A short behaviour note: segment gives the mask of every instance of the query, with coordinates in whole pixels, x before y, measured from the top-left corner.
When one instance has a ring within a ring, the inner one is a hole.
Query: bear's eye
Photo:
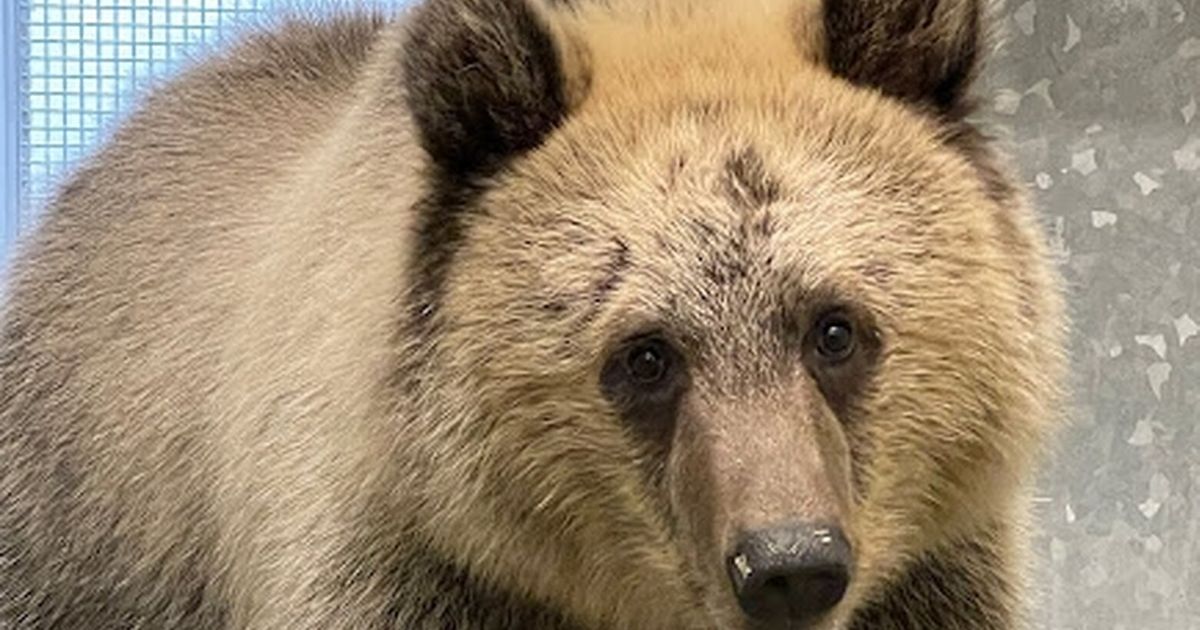
[[[687,362],[684,353],[664,335],[653,333],[627,338],[608,355],[600,375],[601,393],[613,406],[630,429],[653,444],[661,446],[669,444],[683,392],[688,385]]]
[[[651,388],[663,382],[666,378],[671,367],[670,355],[662,341],[653,339],[640,342],[629,348],[625,356],[624,367],[630,381],[640,387]]]
[[[852,324],[846,316],[841,314],[830,314],[821,319],[816,329],[816,348],[821,357],[827,361],[835,363],[845,361],[853,354],[856,346],[854,329]]]

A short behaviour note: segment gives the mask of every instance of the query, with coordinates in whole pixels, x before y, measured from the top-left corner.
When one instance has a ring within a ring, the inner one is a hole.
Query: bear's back
[[[385,21],[376,15],[283,23],[191,68],[150,93],[135,113],[66,181],[13,262],[0,321],[0,607],[0,627],[117,627],[136,622],[151,627],[224,627],[228,617],[214,570],[221,534],[215,499],[225,467],[211,423],[245,415],[245,408],[221,408],[240,325],[283,260],[268,259],[273,245],[306,247],[286,223],[297,197],[308,197],[295,183],[320,179],[340,125],[353,116],[359,86]]]

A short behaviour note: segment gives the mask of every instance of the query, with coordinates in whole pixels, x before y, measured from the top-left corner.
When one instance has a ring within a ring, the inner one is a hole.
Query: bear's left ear
[[[566,117],[569,99],[560,39],[547,23],[545,10],[532,4],[539,0],[426,0],[410,19],[403,62],[406,99],[418,128],[420,142],[436,164],[451,176],[466,176],[493,170],[506,159],[539,145]]]
[[[856,84],[876,88],[888,95],[932,110],[942,116],[953,119],[962,118],[969,109],[968,91],[975,76],[981,53],[983,34],[983,0],[822,0],[826,62],[834,73]]]

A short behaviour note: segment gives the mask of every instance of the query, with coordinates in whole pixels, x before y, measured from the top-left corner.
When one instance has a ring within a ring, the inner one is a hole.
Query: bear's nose
[[[838,604],[844,596],[850,580],[853,561],[851,546],[840,528],[832,526],[801,524],[779,528],[749,532],[742,535],[727,560],[727,567],[740,607],[751,617],[761,622],[796,623],[803,624],[815,620]]]

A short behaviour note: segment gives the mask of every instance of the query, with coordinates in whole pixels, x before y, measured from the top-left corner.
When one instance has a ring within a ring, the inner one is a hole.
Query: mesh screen
[[[21,187],[22,191],[21,222],[26,224],[51,193],[62,174],[99,140],[151,80],[168,76],[186,54],[189,58],[278,11],[329,11],[342,5],[320,0],[20,0],[21,29],[25,61],[22,79]],[[381,0],[371,6],[394,6],[400,2]]]

